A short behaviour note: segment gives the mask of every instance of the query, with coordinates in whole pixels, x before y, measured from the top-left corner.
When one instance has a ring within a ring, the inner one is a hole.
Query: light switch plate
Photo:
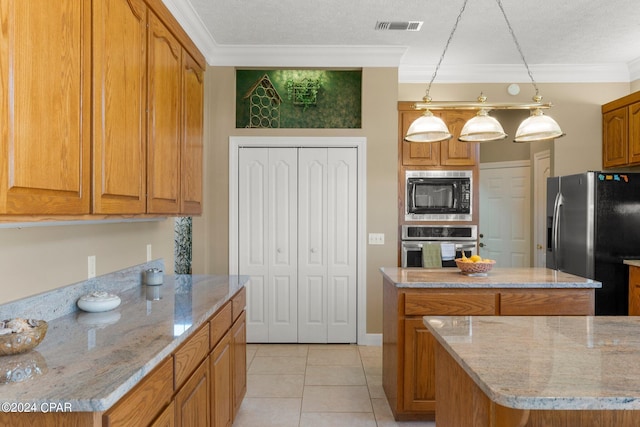
[[[369,244],[372,245],[384,245],[384,237],[385,237],[384,233],[369,233]]]

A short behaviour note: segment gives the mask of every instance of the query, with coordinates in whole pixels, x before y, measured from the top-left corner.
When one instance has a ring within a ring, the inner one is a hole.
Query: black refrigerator
[[[595,315],[626,315],[628,311],[628,266],[622,263],[626,259],[631,260],[640,259],[640,173],[615,173],[591,171],[581,174],[547,178],[547,240],[546,267],[592,279],[602,282],[602,288],[595,291]]]

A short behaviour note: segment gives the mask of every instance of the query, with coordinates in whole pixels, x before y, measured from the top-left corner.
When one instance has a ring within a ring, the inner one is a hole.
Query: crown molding
[[[217,45],[208,61],[210,65],[258,67],[266,66],[271,67],[287,67],[291,66],[308,67],[398,67],[406,47],[370,46],[269,46],[259,45],[229,46]]]
[[[640,58],[636,58],[636,59],[630,62],[629,61],[629,65],[630,81],[634,82],[632,81],[640,80]]]

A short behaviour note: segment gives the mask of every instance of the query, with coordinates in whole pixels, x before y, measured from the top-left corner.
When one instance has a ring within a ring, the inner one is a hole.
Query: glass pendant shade
[[[432,112],[427,109],[424,114],[414,121],[410,126],[404,139],[409,142],[419,142],[426,143],[443,141],[451,138],[452,136],[443,120],[441,118],[434,116]]]
[[[507,136],[498,120],[488,115],[488,113],[485,109],[481,109],[476,116],[467,121],[463,127],[460,135],[458,139],[464,142],[483,142],[501,140],[506,138]]]
[[[565,135],[556,121],[550,117],[544,115],[540,109],[532,111],[531,116],[524,120],[518,128],[515,137],[514,142],[527,142],[547,140],[558,138]]]

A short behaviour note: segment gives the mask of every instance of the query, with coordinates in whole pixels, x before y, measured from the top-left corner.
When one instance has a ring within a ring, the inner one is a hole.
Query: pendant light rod
[[[417,110],[476,110],[480,109],[493,110],[523,110],[546,109],[552,108],[553,104],[549,103],[494,103],[490,102],[464,101],[438,101],[434,102],[417,102],[413,104],[413,108]]]
[[[430,95],[430,89],[432,84],[436,77],[441,64],[448,49],[450,43],[457,28],[459,22],[465,10],[468,0],[464,0],[464,2],[460,10],[453,27],[451,32],[446,43],[443,51],[440,57],[430,81],[427,87],[424,99],[425,102],[429,102],[431,100]]]
[[[534,101],[539,95],[539,91],[523,52],[521,47],[517,39],[514,31],[507,16],[502,4],[501,0],[496,0],[499,7],[506,23],[510,34],[524,64],[533,86],[535,90],[536,95],[534,97]]]

